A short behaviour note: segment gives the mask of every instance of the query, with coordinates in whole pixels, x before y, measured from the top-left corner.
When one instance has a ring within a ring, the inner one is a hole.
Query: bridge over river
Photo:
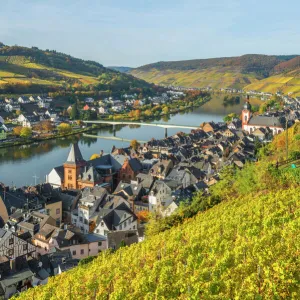
[[[197,129],[200,127],[198,126],[194,126],[182,125],[174,124],[154,123],[140,122],[120,121],[83,121],[84,123],[89,124],[108,124],[113,126],[113,131],[114,137],[116,134],[116,125],[138,125],[143,126],[160,127],[165,129],[165,137],[168,137],[168,133],[167,130],[168,128],[172,128],[193,129]]]

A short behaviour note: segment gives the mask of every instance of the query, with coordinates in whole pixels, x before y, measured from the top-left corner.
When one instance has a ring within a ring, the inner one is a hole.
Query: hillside
[[[110,69],[123,73],[131,73],[129,72],[133,69],[131,67],[117,66],[109,66],[106,68]]]
[[[150,88],[149,84],[130,75],[120,73],[106,68],[97,62],[84,60],[51,50],[44,51],[34,47],[30,48],[15,46],[6,46],[0,43],[0,93],[28,92],[33,92],[65,90],[89,90],[93,89],[98,91],[101,90],[128,90],[136,88]]]
[[[290,68],[286,68],[283,72],[277,75],[271,76],[265,79],[252,83],[248,85],[243,88],[247,91],[252,90],[275,93],[279,91],[285,94],[292,93],[292,96],[300,96],[300,67],[296,66]]]
[[[296,55],[269,56],[265,55],[244,55],[239,57],[230,57],[181,61],[167,62],[160,62],[143,66],[132,70],[130,73],[137,77],[156,84],[184,86],[187,87],[205,87],[210,86],[213,88],[242,88],[250,84],[259,82],[259,81],[285,69],[290,64],[284,64],[296,58]]]
[[[222,180],[213,188],[211,197],[205,198],[199,195],[195,197],[191,207],[198,207],[198,213],[195,217],[186,213],[192,209],[181,209],[173,218],[173,227],[169,230],[160,226],[157,234],[151,236],[144,242],[120,249],[115,253],[103,252],[92,262],[55,277],[45,286],[41,286],[21,294],[20,299],[68,299],[72,298],[81,299],[243,299],[300,299],[300,263],[299,259],[300,239],[299,233],[300,215],[300,170],[287,167],[278,170],[270,165],[270,160],[279,158],[284,152],[284,144],[278,142],[285,139],[282,134],[272,144],[261,149],[262,158],[258,164],[250,164],[240,171],[231,169],[222,174]],[[300,125],[289,130],[291,149],[299,149],[300,138]],[[177,221],[185,214],[186,218],[182,223]]]

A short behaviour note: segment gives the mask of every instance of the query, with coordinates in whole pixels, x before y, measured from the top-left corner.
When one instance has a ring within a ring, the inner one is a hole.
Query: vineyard
[[[196,216],[185,218],[182,223],[174,223],[172,228],[168,230],[159,229],[157,234],[151,234],[144,242],[120,249],[114,253],[109,252],[101,253],[97,259],[89,263],[50,279],[47,285],[28,290],[20,295],[20,299],[244,299],[300,299],[300,237],[299,233],[300,219],[300,169],[289,169],[279,170],[272,167],[271,160],[276,159],[284,152],[284,145],[278,146],[281,136],[274,143],[259,151],[265,153],[258,164],[251,164],[241,171],[235,171],[234,175],[226,175],[215,187],[206,205],[199,208]],[[290,136],[292,149],[300,149],[299,125],[291,129]],[[181,209],[174,218],[179,219],[186,210]],[[218,197],[219,205],[211,202]]]

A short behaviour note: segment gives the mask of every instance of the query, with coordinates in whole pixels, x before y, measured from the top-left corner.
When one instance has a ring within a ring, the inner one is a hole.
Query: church
[[[270,116],[263,115],[253,116],[251,113],[251,106],[248,100],[244,105],[244,109],[242,111],[242,129],[250,134],[254,132],[256,129],[263,128],[268,128],[272,131],[273,135],[275,135],[280,133],[285,130],[284,129],[284,121],[282,117]]]

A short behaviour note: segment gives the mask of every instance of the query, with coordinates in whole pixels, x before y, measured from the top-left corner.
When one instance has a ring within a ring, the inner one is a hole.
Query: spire
[[[72,144],[66,163],[71,164],[76,164],[80,162],[84,162],[84,160],[82,156],[81,152],[79,148],[78,143],[73,143],[75,144]]]

